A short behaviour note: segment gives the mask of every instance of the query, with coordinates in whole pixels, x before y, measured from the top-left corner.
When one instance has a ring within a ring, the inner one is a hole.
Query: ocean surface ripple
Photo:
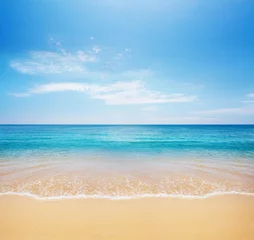
[[[99,198],[112,199],[129,199],[155,197],[204,198],[220,194],[254,194],[254,125],[145,125],[141,126],[129,125],[124,126],[116,125],[0,125],[0,195],[22,195],[39,199]]]

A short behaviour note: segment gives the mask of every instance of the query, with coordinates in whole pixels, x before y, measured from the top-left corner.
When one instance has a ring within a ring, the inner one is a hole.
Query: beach
[[[0,240],[254,240],[254,24],[254,0],[153,0],[0,0]]]
[[[0,126],[0,240],[41,240],[128,239],[149,239],[242,240],[254,239],[254,172],[253,163],[254,155],[253,142],[254,126],[103,126],[71,126],[56,126],[33,125],[29,126]]]
[[[39,200],[30,198],[23,196],[0,196],[0,225],[1,239],[6,240],[55,239],[59,239],[64,240],[75,239],[213,239],[248,240],[254,238],[254,197],[241,195],[227,195],[223,196],[215,196],[202,199],[185,199],[163,198],[134,199],[130,200],[84,199],[46,200]]]

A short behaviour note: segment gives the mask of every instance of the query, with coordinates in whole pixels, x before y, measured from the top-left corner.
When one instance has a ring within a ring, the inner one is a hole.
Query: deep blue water
[[[52,155],[61,153],[65,155],[80,154],[106,154],[122,156],[126,157],[131,156],[148,156],[165,155],[170,159],[179,156],[188,156],[206,158],[217,158],[222,159],[233,158],[241,158],[250,160],[254,160],[254,125],[0,125],[0,158],[12,158],[23,156],[33,156],[47,154]]]

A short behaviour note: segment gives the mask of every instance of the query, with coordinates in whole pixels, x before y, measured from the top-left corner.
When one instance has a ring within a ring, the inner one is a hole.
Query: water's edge
[[[26,192],[10,192],[0,193],[0,197],[3,196],[21,196],[43,201],[48,200],[57,200],[78,199],[96,199],[117,200],[128,200],[137,199],[158,198],[164,198],[185,199],[204,199],[216,196],[231,195],[241,195],[250,196],[254,197],[254,193],[230,191],[231,192],[217,192],[209,193],[204,195],[196,196],[192,195],[162,194],[146,194],[131,196],[120,196],[98,195],[87,195],[83,194],[70,196],[60,196],[44,197]]]

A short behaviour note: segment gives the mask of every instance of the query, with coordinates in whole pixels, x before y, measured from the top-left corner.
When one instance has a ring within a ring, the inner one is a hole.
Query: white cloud
[[[249,98],[254,98],[254,93],[250,93],[245,96]]]
[[[77,51],[76,55],[80,61],[85,62],[95,62],[97,60],[96,56],[87,54],[83,51],[79,50],[81,51]]]
[[[61,49],[61,53],[56,52],[40,51],[36,51],[30,52],[28,59],[15,60],[11,62],[10,67],[24,74],[34,75],[53,74],[65,73],[84,72],[86,69],[83,62],[96,62],[96,57],[92,54],[86,54],[82,51],[79,51],[75,54],[66,54],[65,50]]]
[[[222,108],[208,110],[196,112],[196,113],[204,115],[254,115],[254,105],[251,103],[254,103],[254,100],[253,100],[249,98],[254,98],[254,94],[252,93],[244,96],[251,100],[245,100],[241,102],[246,104],[240,107],[236,107]]]
[[[210,110],[202,111],[198,112],[198,113],[210,115],[219,114],[237,114],[246,115],[250,115],[254,114],[254,107],[239,107],[237,108],[223,108]]]
[[[26,93],[15,93],[11,95],[22,96],[22,95],[27,96],[33,94],[40,94],[47,93],[68,91],[83,92],[87,93],[91,98],[104,100],[106,104],[111,105],[122,105],[139,104],[143,104],[177,102],[191,102],[195,100],[197,96],[187,96],[183,94],[166,94],[156,91],[151,91],[145,88],[144,84],[140,81],[132,81],[128,82],[117,82],[112,84],[106,85],[102,85],[82,83],[51,83],[37,86],[31,89]]]
[[[153,123],[158,124],[156,123],[165,124],[209,124],[213,123],[215,124],[222,123],[216,118],[212,117],[208,117],[190,116],[184,116],[172,117],[168,116],[170,117],[160,117],[152,119],[151,118],[151,123]]]
[[[74,73],[78,73],[80,77],[81,75],[92,80],[97,80],[108,75],[111,79],[116,81],[115,77],[121,77],[121,74],[127,76],[128,73],[132,74],[136,73],[140,75],[144,75],[145,71],[148,72],[148,70],[138,70],[121,72],[117,72],[117,68],[118,64],[116,61],[115,52],[111,57],[106,54],[100,57],[100,53],[102,50],[100,46],[94,45],[86,51],[80,50],[71,53],[66,50],[61,43],[57,41],[53,38],[49,38],[49,43],[50,47],[56,51],[30,51],[27,58],[19,59],[15,59],[10,62],[10,67],[15,70],[21,73],[31,75],[49,75],[53,74]],[[117,61],[124,57],[127,53],[126,52],[117,54]],[[140,76],[135,75],[138,77],[133,79],[140,79]],[[126,49],[126,51],[130,51],[130,49]]]
[[[93,52],[95,52],[95,54],[99,53],[101,50],[102,49],[97,46],[94,46],[92,49]]]
[[[246,99],[248,100],[244,100],[241,102],[251,105],[254,103],[254,93],[249,93],[251,94],[247,94],[245,95],[245,99]]]
[[[182,94],[177,94],[167,95],[159,92],[155,92],[144,89],[139,88],[135,88],[131,90],[124,90],[113,93],[99,93],[94,95],[93,98],[100,99],[104,100],[108,105],[118,105],[139,104],[164,103],[171,102],[190,102],[194,101],[195,97],[193,96],[186,96]]]
[[[251,94],[247,94],[246,97],[250,98],[254,98],[254,93],[249,93]]]
[[[115,58],[120,59],[124,56],[122,55],[124,54],[120,53],[116,55],[118,56]]]

